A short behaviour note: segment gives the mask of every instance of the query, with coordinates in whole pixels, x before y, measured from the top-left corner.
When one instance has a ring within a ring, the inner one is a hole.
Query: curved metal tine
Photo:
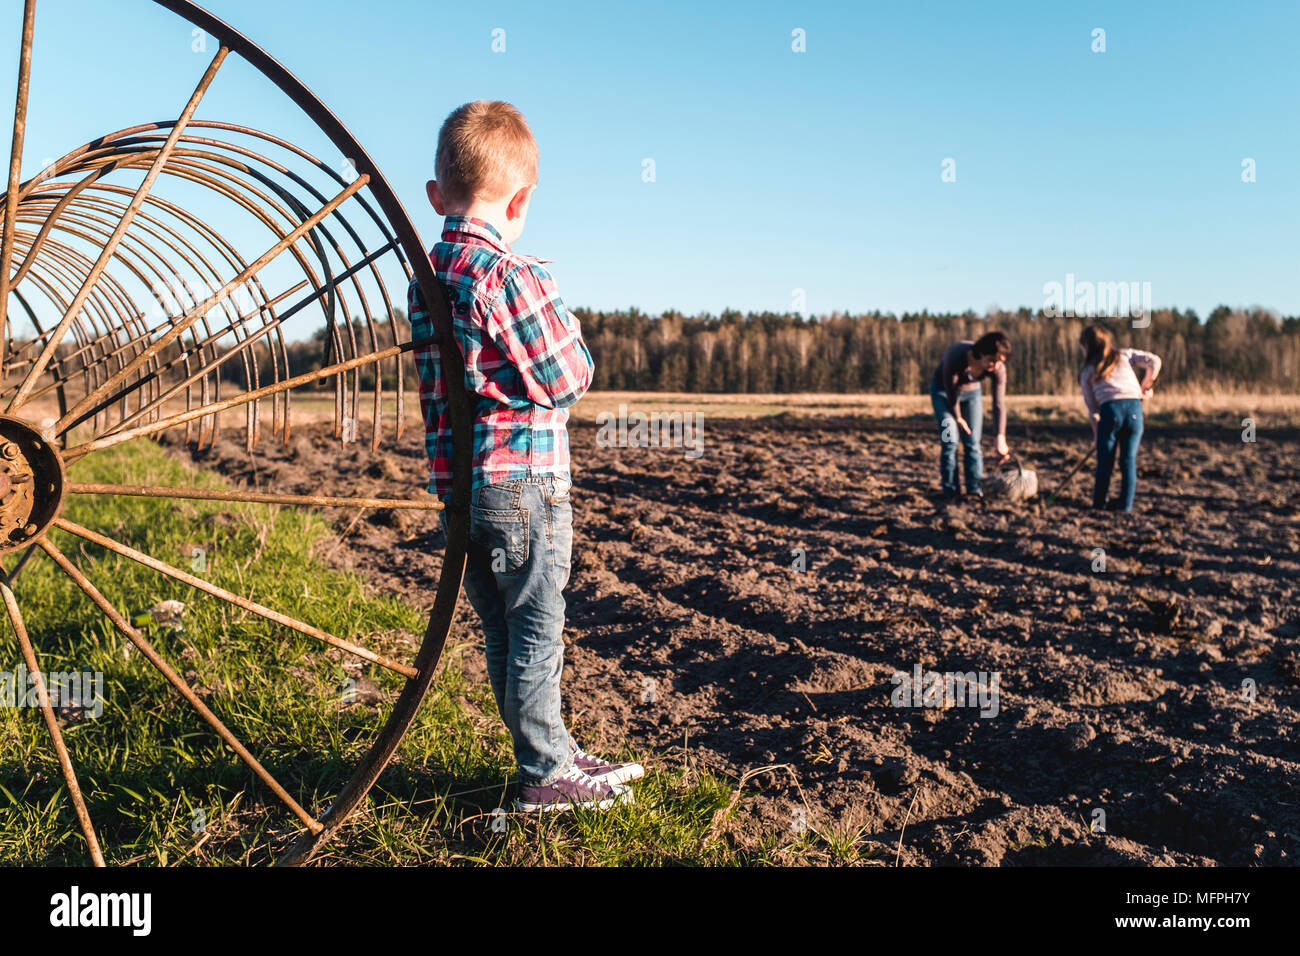
[[[176,394],[231,359],[241,354],[264,336],[269,335],[283,323],[285,317],[281,316],[268,321],[264,325],[187,377],[173,384],[156,396],[142,401],[136,411],[120,419],[111,426],[109,431],[125,428],[152,412],[160,410]],[[162,376],[184,360],[187,355],[181,354],[161,363],[157,369],[126,385],[116,393],[101,400],[95,407],[84,412],[67,427],[71,428],[120,399]],[[237,327],[245,329],[252,320],[265,313],[308,283],[303,279],[297,285],[259,306],[257,310],[239,317],[239,326],[234,323],[211,334],[200,341],[196,339],[198,350],[214,344]]]
[[[117,345],[111,350],[106,350],[99,356],[93,356],[89,359],[82,358],[95,350],[98,340],[92,340],[63,356],[56,356],[55,363],[61,361],[66,363],[78,360],[106,362],[118,358],[133,345],[131,341]],[[57,377],[55,382],[42,386],[31,394],[29,400],[36,400],[59,386]],[[150,336],[168,327],[169,322],[165,321],[150,329],[146,329],[145,336]],[[48,331],[43,333],[37,338],[42,338],[48,335]],[[174,359],[168,367],[175,364],[181,360]],[[135,318],[141,318],[142,314],[137,311]],[[23,364],[30,360],[23,359]]]
[[[241,145],[211,138],[189,135],[183,138],[183,142],[214,146],[251,158],[288,177],[319,201],[324,202],[326,198],[314,186],[290,169]],[[365,318],[372,352],[380,347],[371,310],[367,303],[364,289],[354,281],[354,288],[358,297],[361,313]],[[378,451],[382,426],[382,379],[373,393],[374,403],[372,429],[372,451]],[[392,307],[386,288],[378,270],[371,269],[384,302],[386,312],[392,319]],[[365,252],[365,245],[350,223],[339,215],[338,220],[347,234],[356,244],[359,250]],[[208,125],[225,129],[239,129],[228,124],[219,124],[201,121],[192,121],[191,128]],[[347,266],[347,257],[338,241],[329,239],[341,261]],[[397,241],[382,227],[383,234],[390,239],[384,249],[395,248]],[[322,166],[319,161],[290,146],[299,155]],[[342,276],[328,283],[332,288],[341,284]],[[354,388],[354,400],[353,419],[357,418],[355,399],[359,393]],[[330,173],[341,183],[346,182],[331,168]],[[358,197],[361,203],[373,217],[375,213]],[[398,374],[400,380],[401,363],[397,362]],[[328,232],[322,223],[322,231],[328,238]],[[354,354],[358,351],[353,340]],[[393,343],[398,340],[394,334]],[[349,270],[349,275],[355,270]]]
[[[46,684],[13,592],[6,583],[0,583],[0,591],[8,616],[16,634],[26,666],[36,687],[40,707],[48,730],[51,736],[68,790],[94,865],[101,868],[106,865],[65,744],[49,696]]]
[[[36,542],[81,589],[186,700],[200,716],[245,763],[276,795],[305,826],[314,833],[323,829],[322,824],[309,814],[256,759],[194,692],[192,688],[172,669],[140,632],[131,625],[88,579],[48,538],[43,536]]]
[[[67,300],[59,293],[62,286],[62,277],[52,270],[47,274],[33,273],[31,281],[44,298],[50,302],[55,309],[62,309]],[[56,371],[55,379],[63,371],[64,359],[57,355],[53,361],[53,366]],[[9,294],[23,303],[24,299],[18,289],[13,288]],[[29,310],[29,318],[35,327],[40,324]],[[74,326],[73,331],[74,338],[82,332],[82,328]]]
[[[66,450],[63,455],[65,463],[69,463],[91,452],[111,447],[144,435],[154,434],[228,408],[284,391],[361,366],[397,356],[402,353],[440,341],[437,335],[425,339],[409,342],[371,354],[361,356],[329,366],[206,405],[138,426],[134,428],[93,439]]]
[[[10,287],[10,271],[16,227],[21,168],[30,82],[31,61],[34,36],[35,0],[25,0],[18,78],[3,231],[0,241],[0,370],[4,367],[8,336],[7,309]]]
[[[169,390],[141,405],[134,413],[118,421],[107,433],[127,427],[150,412],[159,409],[181,388],[208,374],[220,365],[242,353],[262,337],[269,335],[302,310],[370,266],[393,249],[393,243],[388,243],[369,254],[313,291],[213,360],[207,363],[187,379],[171,386]],[[119,398],[141,387],[149,378],[145,377],[128,384],[113,394],[102,399],[94,408],[83,411],[65,427],[60,426],[55,430],[62,431],[71,428],[98,410],[111,404]],[[239,318],[244,326],[258,315],[276,305],[308,283],[304,280],[259,307],[257,311]],[[226,335],[233,324],[206,338],[202,344],[214,341]],[[180,359],[172,359],[155,373],[165,371]]]
[[[86,315],[92,310],[98,311],[107,327],[115,322],[120,323],[122,330],[131,335],[124,348],[129,348],[139,335],[134,329],[139,312],[113,276],[105,275],[101,284],[96,286],[86,304]],[[77,248],[55,241],[47,245],[45,266],[53,273],[66,273],[70,285],[75,288],[76,280],[75,271],[79,265],[91,266],[89,258],[82,256]],[[52,385],[57,387],[60,376],[59,365],[69,362],[72,356],[85,352],[85,347],[61,356],[57,352],[51,364],[54,371]],[[121,366],[123,360],[118,349],[97,359],[107,365],[112,358]],[[50,390],[51,383],[33,390],[28,399],[32,401]],[[75,338],[77,328],[74,324],[73,330]],[[143,321],[138,324],[143,330]],[[129,266],[139,276],[139,272]]]
[[[84,414],[83,419],[107,407],[119,398],[141,387],[145,387],[148,394],[141,401],[161,401],[161,387],[158,383],[160,373],[181,361],[185,364],[187,373],[189,372],[191,355],[189,349],[183,349],[182,354],[164,363],[159,363],[154,359],[155,368],[149,373],[113,396],[103,401],[91,412]],[[215,275],[215,270],[201,252],[159,219],[149,215],[142,210],[136,217],[137,224],[145,222],[152,223],[162,229],[170,232],[180,246],[185,247]],[[156,328],[145,330],[142,334],[138,333],[111,353],[116,356],[129,349],[133,350],[133,355],[138,355],[141,348],[152,339],[157,332],[170,324],[174,324],[176,320],[168,319]],[[239,323],[232,322],[229,327],[211,335],[197,346],[200,353],[204,346],[215,341],[228,332],[230,328],[235,328],[237,333],[241,327],[246,326],[253,318],[271,308],[272,302],[263,302],[258,311],[245,316],[238,316]],[[143,225],[142,229],[156,237],[184,258],[190,265],[194,265],[189,256],[180,248],[148,225]],[[87,199],[85,205],[101,209],[101,204],[121,210],[126,207],[109,200]],[[223,254],[231,265],[241,268],[246,264],[241,261],[236,266],[236,260],[231,257],[228,250],[214,243],[215,247]],[[168,204],[159,201],[157,197],[152,196],[146,201],[162,208],[170,208],[174,214],[175,209]],[[51,387],[47,385],[42,389],[35,390],[29,398],[29,401],[33,400]],[[141,248],[158,257],[157,248],[141,243]],[[93,216],[95,222],[101,222],[106,228],[103,235],[108,234],[111,223]],[[297,289],[307,284],[304,279],[295,289],[283,294],[281,299]],[[79,353],[71,353],[71,355],[63,356],[62,360],[66,361]],[[249,284],[261,290],[260,284],[255,280]],[[237,352],[244,357],[246,366],[248,365],[246,352]],[[76,216],[90,215],[77,210]],[[138,417],[138,410],[136,415],[129,416],[128,421]],[[137,311],[137,320],[143,316]],[[132,237],[128,236],[124,241],[124,249],[127,240]],[[180,387],[174,387],[172,391],[177,391]],[[121,420],[115,426],[121,427]],[[60,360],[56,354],[56,362]],[[123,364],[119,358],[119,366]],[[142,256],[141,261],[145,261]]]
[[[238,323],[232,323],[200,340],[195,336],[196,343],[192,348],[198,353],[232,333],[245,332],[245,338],[203,365],[198,365],[196,371],[163,389],[165,375],[188,357],[188,353],[183,353],[160,364],[158,368],[129,384],[71,423],[70,428],[121,398],[155,381],[161,381],[156,395],[142,399],[136,411],[120,418],[108,427],[108,432],[128,427],[138,420],[162,409],[170,399],[203,377],[209,375],[230,359],[242,356],[265,336],[272,335],[282,320],[273,318],[251,334],[246,330],[253,319],[271,312],[274,306],[306,284],[305,279],[298,285],[261,305],[256,311],[239,317]]]
[[[109,357],[114,360],[118,369],[131,357],[138,354],[158,329],[146,329],[144,315],[128,294],[123,291],[111,272],[105,272],[86,306],[96,299],[101,288],[112,293],[118,301],[115,318],[106,323],[107,340],[115,346],[109,354],[94,360],[106,366],[110,366]],[[138,279],[141,284],[152,290],[157,288],[156,283],[165,283],[168,264],[164,260],[160,266],[141,253],[152,253],[150,247],[141,241],[138,235],[128,234],[119,248],[118,261]],[[81,228],[66,226],[68,233],[93,242],[93,234],[110,235],[113,223],[80,209],[69,214],[69,219],[87,220],[91,233],[83,232]],[[84,267],[88,270],[93,263],[72,247],[65,247],[63,243],[52,240],[46,250],[47,255],[57,259],[65,253],[80,261],[84,258]],[[73,356],[85,351],[84,347],[67,355],[56,354],[52,364],[70,361]],[[47,385],[33,390],[28,399],[33,401],[51,387]],[[142,211],[136,217],[137,226],[151,218]],[[137,263],[132,263],[129,256],[123,254],[129,251],[137,259]],[[147,278],[150,271],[157,277],[155,284]],[[149,225],[142,225],[144,231],[150,231]],[[125,340],[119,344],[119,331]],[[118,210],[127,208],[122,204]],[[152,394],[152,383],[148,383]]]
[[[177,121],[167,141],[163,144],[112,235],[104,246],[96,262],[51,338],[26,376],[8,407],[10,413],[22,405],[42,373],[95,284],[116,252],[117,248],[152,186],[166,165],[172,151],[203,96],[229,52],[229,48],[222,45],[212,60]]]
[[[75,494],[110,494],[117,495],[263,503],[325,507],[337,507],[430,510],[443,510],[441,501],[284,494],[202,488],[179,488],[163,486],[140,486],[98,483],[74,483],[67,484],[67,492]]]
[[[71,205],[81,191],[117,167],[100,166],[55,199],[40,228],[33,237],[25,260],[11,280],[14,285],[20,283],[37,258],[37,254],[41,249],[65,209]],[[40,208],[38,201],[33,199],[33,194],[28,192],[28,204],[33,207]]]
[[[137,234],[128,234],[119,249],[119,262],[129,270],[158,298],[157,289],[166,281],[166,270],[173,266],[158,250],[157,246],[147,241]],[[129,351],[133,357],[150,341],[156,330],[147,329],[141,312],[127,296],[127,302],[117,309],[118,324],[114,331],[124,331],[126,340],[110,353],[121,367],[124,362],[121,353]],[[88,199],[83,206],[69,209],[66,219],[90,224],[79,228],[69,224],[64,226],[70,234],[89,240],[93,236],[81,230],[88,228],[94,234],[110,235],[113,223],[89,210],[99,211],[98,200]],[[142,210],[136,216],[135,225],[144,233],[170,248],[192,268],[199,269],[185,250],[158,233],[149,223],[157,221]],[[142,380],[148,388],[146,397],[156,391],[152,375]],[[106,285],[113,287],[115,283],[110,274],[105,274]],[[148,271],[156,276],[157,286],[147,280]],[[35,390],[28,400],[34,400],[40,392]],[[131,255],[135,257],[138,264],[130,262]],[[90,267],[90,260],[86,258],[85,267]],[[130,256],[120,254],[130,251]],[[194,250],[201,260],[201,253]]]
[[[391,659],[240,596],[96,532],[63,518],[56,518],[53,525],[143,565],[267,619],[322,641],[356,656],[394,671],[408,678],[418,676],[414,668]]]
[[[56,434],[61,433],[87,409],[99,401],[109,391],[146,363],[150,357],[160,352],[214,307],[226,299],[277,256],[314,227],[368,182],[368,177],[362,175],[306,220],[302,222],[213,295],[185,313],[171,330],[151,343],[142,353],[102,383],[59,420],[55,427]],[[205,417],[225,407],[221,401],[205,404]],[[252,392],[247,392],[254,397],[261,397]]]
[[[190,123],[191,128],[204,127],[244,133],[276,144],[306,160],[327,173],[342,185],[346,182],[336,170],[289,142],[261,131],[213,121],[195,120]],[[286,175],[321,202],[325,197],[315,187],[290,169],[239,145],[224,141],[190,135],[183,139],[188,142],[216,145],[257,160]],[[394,247],[399,261],[405,269],[407,282],[411,277],[411,270],[397,240],[363,197],[358,196],[358,202],[389,242],[385,248]],[[384,312],[389,318],[389,327],[393,344],[398,341],[394,311],[387,289],[378,271],[371,269],[384,303]],[[374,419],[372,425],[372,451],[377,451],[381,439],[382,383],[379,383],[374,402]],[[372,350],[379,347],[370,311],[365,302],[365,294],[358,286],[357,290],[370,334]],[[396,436],[400,441],[403,431],[403,395],[400,387],[396,393],[398,416]],[[365,245],[348,221],[340,217],[341,224],[360,250],[364,250]],[[395,364],[397,384],[401,385],[403,377],[403,363],[398,360]]]

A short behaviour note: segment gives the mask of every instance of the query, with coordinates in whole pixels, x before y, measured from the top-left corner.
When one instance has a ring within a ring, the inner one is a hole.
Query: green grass
[[[531,816],[500,812],[513,766],[509,741],[488,688],[468,682],[459,663],[475,636],[461,621],[452,632],[439,676],[396,757],[370,796],[317,861],[323,864],[746,864],[861,861],[855,843],[830,834],[738,839],[730,826],[743,800],[734,783],[698,769],[689,755],[624,754],[648,764],[648,776],[636,786],[636,804],[607,812]],[[273,862],[295,834],[297,821],[135,649],[45,555],[37,552],[13,585],[44,671],[103,672],[105,708],[98,719],[64,714],[61,726],[109,864],[211,865]],[[170,598],[187,603],[183,631],[149,627],[147,638],[278,780],[312,813],[322,813],[382,724],[403,679],[57,530],[51,537],[118,609],[132,615]],[[359,578],[326,568],[314,555],[333,530],[311,511],[258,505],[70,495],[65,516],[247,597],[400,660],[412,660],[426,621],[419,611],[395,599],[365,595]],[[44,725],[36,709],[0,708],[0,864],[83,865],[89,859]],[[72,470],[77,481],[220,486],[220,478],[185,465],[149,442],[138,442],[81,460]],[[376,683],[383,694],[376,703],[346,702],[342,690],[347,678]],[[7,619],[0,640],[0,669],[14,670],[21,659]]]

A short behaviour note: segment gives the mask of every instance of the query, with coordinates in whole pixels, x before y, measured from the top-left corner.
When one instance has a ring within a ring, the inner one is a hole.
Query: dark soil
[[[692,461],[681,450],[597,448],[594,427],[573,426],[575,537],[565,694],[570,720],[588,749],[678,756],[684,747],[700,762],[732,775],[779,764],[746,777],[741,811],[729,827],[738,841],[789,840],[801,821],[821,833],[878,844],[884,858],[908,864],[1293,864],[1300,849],[1300,557],[1300,434],[1261,432],[1255,444],[1243,444],[1239,427],[1149,428],[1141,450],[1138,505],[1134,515],[1092,513],[1090,467],[1051,506],[937,502],[937,445],[924,423],[774,419],[708,422],[704,456]],[[427,467],[418,433],[374,457],[363,445],[340,446],[326,426],[300,427],[288,449],[269,444],[251,456],[233,439],[197,459],[242,484],[275,491],[408,497],[422,493]],[[353,568],[375,587],[430,606],[443,542],[429,512],[327,513],[343,536],[327,548],[332,564]],[[921,670],[998,674],[997,716],[967,706],[894,707],[891,676]],[[1036,467],[1045,497],[1088,445],[1083,428],[1039,427],[1012,442]],[[469,654],[466,663],[482,677],[481,655]]]

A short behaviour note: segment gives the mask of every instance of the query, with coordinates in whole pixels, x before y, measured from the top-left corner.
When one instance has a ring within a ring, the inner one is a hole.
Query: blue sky
[[[1203,317],[1220,302],[1300,314],[1300,247],[1300,3],[1017,3],[432,3],[407,0],[208,0],[209,9],[248,34],[298,74],[358,136],[398,191],[428,244],[441,223],[424,198],[439,123],[452,108],[472,98],[506,98],[524,110],[541,144],[541,182],[519,250],[551,259],[567,305],[657,311],[789,310],[799,288],[810,312],[1040,306],[1045,282],[1150,281],[1155,306],[1193,307]],[[144,0],[39,0],[26,176],[47,159],[108,130],[177,114],[210,56],[191,52],[189,26]],[[225,67],[199,113],[259,125],[312,148],[323,142],[287,101],[241,63]],[[4,0],[0,52],[0,103],[11,104],[21,3]],[[1244,158],[1255,160],[1257,182],[1241,182]],[[1092,52],[1094,27],[1105,29],[1105,53]],[[945,159],[955,160],[956,182],[940,179]],[[796,27],[806,34],[806,53],[791,50]],[[505,53],[491,51],[496,28],[505,29]],[[642,181],[646,159],[655,161],[655,182]]]

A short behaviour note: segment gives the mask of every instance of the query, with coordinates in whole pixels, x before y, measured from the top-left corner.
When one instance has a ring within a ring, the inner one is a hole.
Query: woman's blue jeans
[[[958,393],[957,402],[963,418],[971,429],[969,436],[958,426],[946,393],[932,382],[930,392],[934,414],[939,428],[940,446],[940,472],[942,487],[945,492],[956,493],[959,489],[957,474],[957,451],[959,440],[964,448],[964,467],[966,491],[972,493],[979,491],[983,473],[981,442],[982,426],[982,389],[974,389]]]
[[[1132,511],[1137,481],[1136,457],[1144,426],[1142,403],[1140,399],[1115,399],[1102,404],[1099,409],[1100,419],[1097,425],[1097,459],[1093,503],[1095,508],[1105,508],[1113,468],[1118,453],[1121,476],[1121,489],[1120,498],[1116,505],[1117,510]]]
[[[571,742],[561,713],[561,679],[564,651],[565,602],[562,593],[570,575],[573,528],[569,478],[559,476],[538,476],[486,485],[473,490],[469,547],[463,585],[466,595],[479,617],[485,637],[485,656],[489,680],[503,721],[511,734],[522,785],[547,785],[560,777],[572,765]]]

